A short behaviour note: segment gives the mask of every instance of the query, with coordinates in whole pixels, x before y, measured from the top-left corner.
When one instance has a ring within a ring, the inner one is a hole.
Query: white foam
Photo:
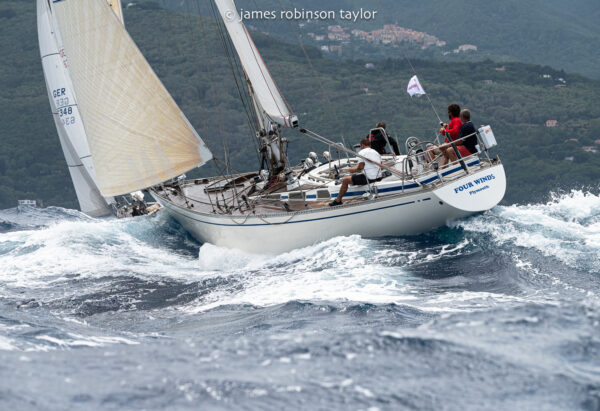
[[[58,349],[65,349],[85,347],[100,347],[117,344],[134,345],[139,344],[139,342],[118,336],[85,336],[73,333],[69,333],[61,337],[57,337],[48,335],[39,335],[34,338],[40,343],[27,340],[19,340],[0,335],[0,350],[8,351],[43,352]],[[27,357],[21,357],[23,361],[28,361]]]
[[[230,275],[244,280],[243,290],[232,294],[228,292],[215,292],[200,305],[188,309],[200,311],[226,304],[249,304],[263,306],[278,304],[293,300],[344,300],[378,302],[396,302],[409,300],[415,298],[405,293],[409,287],[401,283],[402,272],[396,268],[369,263],[367,257],[370,253],[371,242],[358,236],[334,238],[316,245],[303,248],[276,256],[265,256],[245,254],[238,251],[221,248],[206,244],[200,250],[201,267],[227,271]]]
[[[579,191],[573,191],[567,195],[557,196],[547,203],[519,206],[498,207],[482,216],[458,221],[452,224],[467,231],[489,233],[498,245],[512,244],[525,248],[536,249],[546,256],[552,256],[575,268],[588,269],[600,272],[600,196]]]
[[[170,250],[144,241],[130,233],[147,225],[147,229],[152,230],[153,221],[143,220],[133,221],[110,219],[106,220],[72,221],[61,221],[45,228],[4,233],[0,237],[0,249],[12,249],[8,252],[0,255],[0,281],[7,285],[15,287],[45,287],[57,281],[64,281],[68,276],[77,275],[81,278],[121,275],[126,273],[147,278],[151,277],[162,278],[168,276],[182,280],[194,281],[200,273],[197,260],[174,253]]]
[[[18,349],[13,340],[7,337],[0,335],[0,350],[11,351],[16,350]]]
[[[434,312],[435,307],[422,301],[421,291],[415,286],[416,280],[403,268],[419,262],[428,262],[458,255],[471,245],[467,239],[457,244],[445,244],[420,250],[408,250],[379,247],[378,240],[370,240],[355,236],[337,237],[312,246],[294,250],[277,256],[246,254],[239,251],[221,248],[208,244],[203,245],[200,252],[201,266],[213,270],[212,275],[226,271],[231,277],[239,279],[243,284],[242,290],[225,290],[214,292],[200,303],[194,303],[182,309],[191,312],[199,312],[223,305],[248,304],[259,306],[270,306],[295,300],[308,301],[346,301],[374,303],[416,304]],[[443,307],[439,310],[447,310],[451,308]],[[464,303],[458,310],[464,310]]]
[[[194,312],[230,304],[275,305],[294,300],[315,301],[349,301],[382,304],[391,303],[412,305],[426,311],[453,311],[476,310],[492,303],[520,302],[515,297],[482,292],[448,293],[429,295],[420,288],[422,281],[413,277],[409,270],[412,265],[453,258],[474,249],[472,235],[456,243],[441,244],[414,250],[410,246],[382,247],[381,241],[364,239],[359,236],[337,237],[321,243],[276,256],[251,254],[204,244],[200,249],[197,259],[178,254],[163,246],[162,219],[141,218],[124,220],[97,220],[91,219],[63,220],[44,228],[11,232],[0,234],[0,282],[7,287],[51,288],[55,282],[62,282],[74,275],[95,278],[125,274],[155,279],[168,277],[187,282],[197,281],[204,278],[226,277],[236,281],[239,286],[217,288],[181,309]],[[498,207],[486,214],[453,223],[467,232],[479,232],[489,234],[497,245],[512,244],[541,251],[545,255],[552,255],[576,267],[584,263],[598,268],[600,254],[600,197],[579,191],[539,205]],[[533,269],[530,262],[517,258],[517,263],[524,269]],[[88,340],[76,340],[83,344],[94,344],[99,342]]]

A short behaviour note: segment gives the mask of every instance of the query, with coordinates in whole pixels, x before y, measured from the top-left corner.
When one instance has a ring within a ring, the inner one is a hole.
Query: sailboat
[[[99,167],[102,175],[98,175],[94,163],[111,167],[112,178],[116,179],[124,167],[131,169],[132,165],[130,160],[136,160],[135,156],[127,158],[128,152],[136,141],[128,138],[132,133],[127,133],[126,119],[117,119],[111,116],[110,111],[116,109],[125,109],[130,117],[134,112],[127,110],[131,100],[122,100],[115,105],[117,99],[130,97],[127,93],[118,96],[120,87],[131,88],[133,83],[131,76],[123,83],[119,78],[121,72],[117,70],[107,78],[102,77],[106,74],[94,70],[94,79],[83,80],[81,71],[71,72],[63,43],[62,33],[71,36],[69,28],[77,30],[80,26],[74,23],[86,18],[85,14],[72,19],[73,24],[65,20],[63,32],[59,28],[59,21],[54,9],[57,0],[37,1],[37,19],[39,44],[42,63],[51,109],[61,145],[74,186],[81,211],[93,217],[98,217],[113,214],[119,217],[123,217],[155,213],[160,207],[146,204],[143,193],[138,190],[126,191],[101,189],[99,179],[106,180],[107,167]],[[110,17],[123,25],[123,15],[120,0],[110,0],[104,3],[111,11]],[[104,93],[95,91],[100,84],[105,85],[114,84],[110,90],[104,89]],[[119,36],[106,32],[100,34],[113,37],[102,37],[118,41]],[[100,63],[100,59],[86,61],[88,70],[94,63]],[[79,86],[76,93],[73,79],[76,75]],[[99,19],[94,26],[100,29],[103,24]],[[85,124],[83,120],[83,110],[88,110]],[[142,58],[141,67],[148,64]],[[153,85],[161,85],[157,78]],[[119,124],[111,123],[111,121],[123,121]],[[130,73],[136,67],[130,66]],[[84,109],[79,103],[83,101]],[[115,194],[107,194],[108,190]]]
[[[370,161],[346,146],[299,126],[300,121],[288,105],[238,14],[233,0],[215,0],[221,27],[237,56],[253,117],[253,126],[261,162],[258,171],[234,174],[229,172],[210,178],[186,179],[182,174],[209,161],[213,155],[164,87],[126,31],[120,14],[105,0],[38,0],[38,24],[42,57],[61,68],[60,87],[47,80],[53,110],[66,108],[60,101],[52,102],[56,90],[69,89],[69,114],[78,112],[72,125],[56,120],[67,160],[74,161],[78,181],[84,181],[88,202],[103,205],[101,201],[144,189],[176,220],[199,241],[259,253],[280,253],[337,236],[357,234],[366,237],[377,237],[418,234],[443,225],[452,220],[490,209],[502,200],[507,185],[501,159],[491,157],[489,152],[497,143],[490,126],[481,127],[477,132],[477,153],[462,158],[452,143],[459,159],[442,167],[437,158],[430,157],[432,143],[412,137],[407,138],[405,154],[385,154],[378,165],[383,171],[381,178],[361,186],[350,186],[343,204],[331,207],[329,202],[339,194],[341,177],[360,162]],[[291,165],[283,132],[294,131],[329,146],[321,157],[312,152],[297,165]],[[78,134],[62,131],[75,124]],[[55,57],[44,57],[45,53],[56,53]]]

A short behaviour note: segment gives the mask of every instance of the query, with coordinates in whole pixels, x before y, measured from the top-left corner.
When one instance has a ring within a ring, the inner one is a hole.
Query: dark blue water
[[[3,409],[430,409],[549,409],[600,409],[600,197],[575,191],[545,204],[501,207],[418,237],[379,239],[342,237],[278,256],[251,255],[197,243],[166,215],[125,220],[93,220],[75,211],[56,208],[0,211],[0,403]]]

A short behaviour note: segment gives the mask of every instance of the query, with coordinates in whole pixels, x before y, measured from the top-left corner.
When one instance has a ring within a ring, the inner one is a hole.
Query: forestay
[[[204,163],[212,158],[212,154],[195,131],[147,62],[119,20],[105,0],[62,0],[53,4],[66,56],[94,163],[99,187],[104,196],[124,194],[158,184]]]
[[[252,91],[261,110],[271,121],[285,127],[293,127],[297,126],[297,120],[287,105],[245,26],[242,22],[233,0],[215,0],[221,16],[247,76],[252,86]]]

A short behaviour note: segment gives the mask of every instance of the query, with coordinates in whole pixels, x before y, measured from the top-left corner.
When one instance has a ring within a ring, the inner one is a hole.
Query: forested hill
[[[600,78],[600,54],[597,50],[600,40],[600,3],[596,0],[446,0],[329,0],[325,2],[317,0],[235,0],[239,9],[250,10],[307,10],[311,11],[332,10],[376,10],[377,14],[374,20],[359,19],[355,22],[345,20],[325,21],[320,25],[340,24],[348,29],[348,33],[354,28],[364,30],[381,29],[384,24],[392,24],[433,35],[448,43],[442,50],[449,51],[464,43],[478,46],[478,51],[459,55],[463,59],[491,58],[548,65],[554,68]],[[344,51],[341,56],[379,55],[401,56],[401,50],[390,46],[353,47],[360,41],[351,36],[352,46],[343,45]],[[279,19],[248,21],[259,29],[290,40],[295,38],[288,23]],[[176,0],[155,0],[169,7],[193,11],[196,4],[202,13],[210,14],[207,0],[186,1]],[[455,59],[453,52],[444,57],[434,46],[422,51],[419,47],[411,48],[404,42],[404,49],[409,48],[413,54],[436,59]],[[294,29],[309,41],[308,32],[317,31],[318,24],[311,23]],[[307,23],[306,19],[299,19],[295,23]],[[322,44],[340,44],[325,40]]]
[[[543,67],[516,63],[502,65],[493,62],[450,64],[415,61],[414,66],[439,113],[445,113],[447,104],[455,102],[472,109],[475,124],[491,124],[500,144],[496,152],[504,162],[509,179],[506,202],[538,201],[552,190],[585,186],[597,187],[600,167],[600,154],[583,151],[583,147],[598,147],[600,123],[600,82]],[[384,120],[402,140],[411,135],[431,140],[438,122],[425,98],[410,98],[405,89],[412,72],[403,60],[374,61],[375,68],[367,69],[364,61],[338,62],[321,57],[316,49],[308,49],[317,80],[300,49],[255,32],[255,39],[283,93],[299,116],[303,126],[338,140],[343,136],[354,144],[378,121]],[[0,140],[0,208],[13,207],[19,198],[41,198],[47,205],[76,206],[76,200],[50,113],[38,50],[34,2],[3,0],[0,4],[0,35],[4,41],[0,53],[0,101],[2,105]],[[125,10],[126,26],[140,48],[190,120],[218,156],[225,144],[229,147],[234,168],[239,171],[255,169],[257,161],[242,109],[212,21],[169,11],[132,7]],[[321,152],[326,148],[307,140],[297,132],[288,132],[293,160],[298,161],[310,150]],[[546,120],[558,120],[558,127],[545,127]],[[203,168],[198,173],[209,173],[215,170]]]

